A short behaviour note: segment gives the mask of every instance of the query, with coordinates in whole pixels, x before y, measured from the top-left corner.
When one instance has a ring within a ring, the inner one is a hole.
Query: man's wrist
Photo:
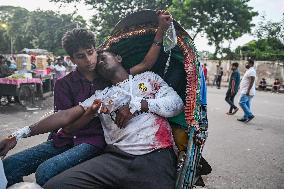
[[[162,40],[154,40],[153,43],[153,45],[155,45],[159,47],[163,46],[162,45]]]
[[[148,104],[147,100],[143,99],[141,101],[141,111],[144,112],[148,112],[149,111]]]

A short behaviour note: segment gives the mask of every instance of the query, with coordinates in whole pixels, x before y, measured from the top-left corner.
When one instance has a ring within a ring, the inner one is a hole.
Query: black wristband
[[[153,44],[160,47],[162,46],[162,42],[160,41],[154,40]]]

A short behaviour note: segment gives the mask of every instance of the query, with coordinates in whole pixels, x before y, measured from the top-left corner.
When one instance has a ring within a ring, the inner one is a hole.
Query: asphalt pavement
[[[241,109],[234,116],[229,116],[225,114],[228,110],[229,106],[224,99],[227,88],[224,88],[219,90],[213,87],[208,87],[208,107],[209,129],[209,136],[204,149],[204,156],[212,166],[213,170],[210,175],[204,177],[206,188],[211,189],[283,189],[284,187],[284,95],[267,92],[261,92],[257,91],[256,95],[252,101],[252,110],[255,117],[250,123],[242,123],[236,120],[242,117],[243,113]],[[235,100],[237,103],[240,95],[237,95]]]
[[[213,168],[212,174],[203,177],[206,185],[206,189],[284,189],[284,94],[276,94],[268,92],[258,92],[252,101],[252,108],[255,118],[250,122],[246,124],[237,121],[237,119],[243,115],[241,109],[236,115],[230,116],[225,114],[229,107],[225,101],[226,88],[218,89],[212,87],[208,87],[208,107],[209,129],[209,136],[204,149],[204,156]],[[50,97],[45,100],[38,102],[39,110],[30,111],[16,104],[5,106],[0,106],[0,138],[5,136],[17,129],[27,125],[31,125],[52,111],[53,107],[53,99]],[[28,139],[24,139],[9,153],[12,154],[28,147],[33,146],[47,139],[47,135],[40,135]],[[33,175],[24,179],[30,181],[34,181]],[[238,95],[235,101],[238,102]]]

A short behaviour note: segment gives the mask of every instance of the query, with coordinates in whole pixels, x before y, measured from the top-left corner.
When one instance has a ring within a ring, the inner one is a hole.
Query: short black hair
[[[247,60],[249,64],[253,66],[254,64],[254,60],[250,58],[250,59]]]
[[[96,46],[96,42],[94,33],[86,29],[80,28],[76,28],[72,30],[65,33],[62,39],[62,45],[65,50],[70,57],[73,57],[73,54],[77,52],[78,52],[79,48],[84,48],[88,49]]]
[[[115,57],[116,55],[115,53],[108,51],[104,50],[104,51],[99,50],[98,52],[98,56],[97,58],[98,62],[96,66],[96,70],[99,75],[106,80],[109,80],[115,76],[117,71],[119,71],[120,67],[123,67],[119,64],[113,65],[111,66],[105,62],[105,56],[104,58],[103,53],[109,53]],[[104,63],[101,63],[102,62]]]
[[[231,64],[233,65],[231,66],[237,67],[238,69],[239,64],[236,62],[235,62]]]

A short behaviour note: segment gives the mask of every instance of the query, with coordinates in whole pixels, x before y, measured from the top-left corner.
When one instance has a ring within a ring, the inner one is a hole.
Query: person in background
[[[48,75],[51,74],[54,69],[53,63],[51,58],[48,58],[47,61],[48,64],[46,70]]]
[[[217,85],[218,72],[219,72],[220,67],[217,63],[216,67],[216,71],[214,75],[214,79],[212,84],[213,86]]]
[[[54,67],[55,75],[55,79],[57,80],[65,76],[66,74],[66,68],[63,64],[64,62],[62,57],[60,57],[57,59],[57,63]]]
[[[232,64],[232,73],[230,77],[229,86],[226,95],[226,99],[225,97],[226,102],[230,105],[230,109],[229,110],[226,114],[228,115],[232,115],[236,113],[236,112],[240,109],[235,106],[234,101],[235,96],[237,93],[239,88],[240,80],[240,74],[238,69],[238,65],[240,65],[236,62]]]
[[[208,72],[207,68],[207,64],[206,63],[202,65],[204,75],[205,79],[206,82],[207,80],[207,72]]]
[[[223,74],[223,69],[224,68],[220,67],[219,68],[217,71],[217,80],[216,81],[217,89],[220,89],[221,87],[222,78]]]
[[[36,63],[36,58],[33,54],[31,57],[31,70],[35,70],[37,67],[35,61]]]
[[[262,79],[259,83],[258,89],[261,90],[265,91],[267,86],[267,83],[265,78],[262,78]]]
[[[273,83],[272,89],[272,93],[273,92],[279,93],[280,87],[281,89],[281,84],[278,78],[277,77]]]
[[[251,101],[253,97],[254,97],[256,92],[255,87],[256,71],[254,67],[254,60],[250,59],[247,62],[246,66],[245,66],[247,70],[244,75],[241,81],[240,86],[240,90],[241,94],[239,102],[239,104],[242,109],[244,113],[244,116],[241,118],[236,120],[243,122],[248,122],[252,120],[255,117],[251,111]]]
[[[13,72],[17,70],[17,66],[13,56],[12,55],[9,59],[10,64],[8,65],[9,69]]]
[[[4,78],[12,74],[12,73],[9,68],[5,62],[5,57],[2,55],[0,55],[0,78]]]

